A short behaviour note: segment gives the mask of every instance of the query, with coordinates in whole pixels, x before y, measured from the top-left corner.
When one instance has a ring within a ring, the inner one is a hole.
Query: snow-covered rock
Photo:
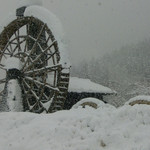
[[[0,113],[0,150],[27,150],[31,149],[35,150],[150,150],[150,141],[149,143],[150,135],[150,108],[146,105],[136,105],[132,107],[127,105],[119,108],[109,107],[103,107],[96,109],[90,107],[86,107],[85,109],[80,108],[76,109],[72,109],[68,111],[61,111],[51,114],[45,114],[21,113]]]

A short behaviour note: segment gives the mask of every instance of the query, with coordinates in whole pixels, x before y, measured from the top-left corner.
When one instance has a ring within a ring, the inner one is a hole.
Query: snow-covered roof
[[[150,95],[140,95],[135,97],[134,97],[130,99],[129,98],[129,102],[128,100],[125,104],[128,104],[135,101],[141,100],[146,101],[150,101]]]
[[[70,77],[69,90],[69,92],[74,92],[81,93],[85,92],[90,93],[96,93],[111,94],[116,93],[116,92],[107,87],[103,86],[99,84],[95,83],[88,79],[86,79],[75,77]]]

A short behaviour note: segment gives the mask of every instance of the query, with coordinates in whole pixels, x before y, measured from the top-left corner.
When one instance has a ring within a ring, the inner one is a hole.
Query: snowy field
[[[0,113],[0,150],[150,150],[150,106],[146,105],[136,105],[132,107],[127,105],[119,108],[115,108],[107,104],[105,104],[96,109],[87,106],[85,109],[81,108],[80,107],[76,109],[74,108],[68,111],[62,111],[51,114],[44,114],[20,113],[14,113],[10,112],[4,113]]]

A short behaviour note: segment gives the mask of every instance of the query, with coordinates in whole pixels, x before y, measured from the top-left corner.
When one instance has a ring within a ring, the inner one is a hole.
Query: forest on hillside
[[[146,39],[142,41],[141,41],[136,44],[127,45],[123,47],[119,50],[114,51],[110,53],[105,54],[103,57],[92,59],[89,61],[83,61],[77,65],[72,67],[71,73],[73,77],[74,76],[91,79],[93,81],[98,83],[109,87],[118,92],[117,96],[106,97],[106,101],[116,106],[119,106],[123,104],[128,100],[133,97],[139,95],[149,95],[150,93],[150,39]]]

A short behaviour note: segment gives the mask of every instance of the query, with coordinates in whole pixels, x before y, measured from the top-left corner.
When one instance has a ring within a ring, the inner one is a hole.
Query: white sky
[[[149,18],[150,10],[150,0],[43,0],[44,6],[55,14],[61,21],[63,25],[66,35],[65,40],[68,46],[68,49],[72,63],[74,64],[87,58],[88,59],[95,57],[101,57],[105,53],[113,50],[118,49],[122,46],[132,43],[136,43],[142,39],[150,37],[150,16]],[[1,3],[0,8],[0,20],[3,20],[7,14],[7,13],[16,8],[18,0],[0,0]]]

